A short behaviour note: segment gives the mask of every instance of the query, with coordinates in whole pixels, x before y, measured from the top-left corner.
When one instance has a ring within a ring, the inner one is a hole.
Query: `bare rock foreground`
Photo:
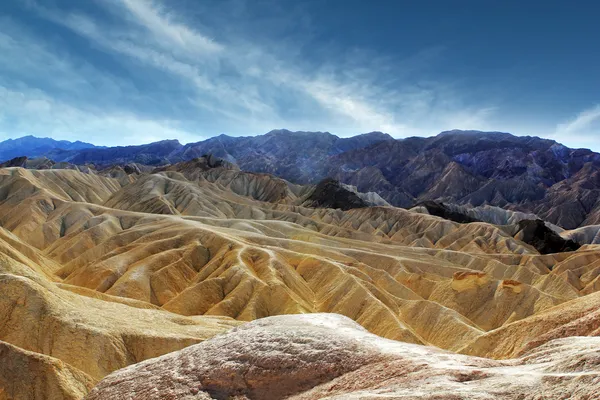
[[[103,379],[87,396],[87,400],[116,399],[291,399],[492,399],[595,399],[600,397],[600,337],[576,337],[554,340],[515,360],[499,361],[455,354],[435,348],[388,340],[370,333],[348,318],[333,314],[312,314],[270,317],[249,323],[197,345],[122,369]]]

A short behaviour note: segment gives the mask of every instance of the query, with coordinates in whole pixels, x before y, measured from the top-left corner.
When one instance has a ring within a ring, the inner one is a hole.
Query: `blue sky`
[[[231,135],[257,135],[273,129],[328,131],[343,136],[379,130],[397,137],[428,136],[453,128],[505,131],[516,134],[549,137],[571,146],[600,149],[600,53],[598,49],[600,4],[594,1],[384,0],[5,0],[0,3],[0,139],[30,134],[70,140],[83,140],[104,145],[127,145],[172,138],[188,143],[223,133]]]

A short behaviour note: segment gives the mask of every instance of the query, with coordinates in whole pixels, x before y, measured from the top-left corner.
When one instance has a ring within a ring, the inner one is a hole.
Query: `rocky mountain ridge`
[[[76,165],[93,164],[101,167],[113,164],[135,163],[157,167],[187,160],[210,154],[236,164],[243,170],[261,173],[270,173],[297,184],[315,184],[328,177],[353,186],[361,193],[374,192],[394,206],[411,207],[420,202],[429,200],[472,207],[490,205],[521,212],[535,214],[547,222],[569,229],[600,223],[600,154],[584,149],[570,149],[552,140],[533,137],[518,137],[507,133],[470,131],[448,131],[429,138],[415,137],[397,140],[379,131],[342,139],[327,132],[295,132],[276,130],[263,135],[251,137],[233,137],[222,135],[199,142],[182,145],[177,141],[169,140],[138,146],[74,149],[51,149],[42,155],[56,162],[65,162]]]

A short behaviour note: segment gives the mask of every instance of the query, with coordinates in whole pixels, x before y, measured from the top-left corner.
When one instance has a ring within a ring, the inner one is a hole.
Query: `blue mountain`
[[[31,157],[37,157],[42,156],[55,149],[74,151],[99,147],[92,144],[79,141],[72,142],[64,140],[56,140],[49,138],[39,138],[30,135],[15,139],[10,139],[0,142],[0,161],[5,161],[17,157],[24,156]]]

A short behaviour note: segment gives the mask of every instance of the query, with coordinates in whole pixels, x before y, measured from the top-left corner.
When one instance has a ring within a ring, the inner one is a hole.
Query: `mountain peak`
[[[151,143],[153,144],[181,144],[178,139],[164,139],[166,140],[162,140]]]
[[[386,133],[379,131],[374,131],[366,133],[362,134],[356,136],[361,137],[365,137],[380,138],[384,140],[394,139],[392,136]]]
[[[293,131],[286,129],[276,129],[268,132],[266,135],[289,135],[293,134],[302,135],[317,135],[336,136],[326,131],[325,132],[321,131]]]
[[[438,134],[437,137],[456,136],[490,136],[494,135],[507,136],[515,136],[507,132],[491,131],[468,130],[452,129],[454,130],[443,131]]]
[[[289,134],[293,132],[287,129],[274,129],[264,134],[267,135],[274,135],[285,134]]]
[[[32,135],[28,135],[14,139],[10,139],[0,142],[0,161],[9,160],[14,158],[23,156],[34,157],[43,156],[51,151],[60,150],[80,150],[88,148],[97,148],[92,144],[79,141],[73,142],[62,140],[57,140],[50,138],[40,138]]]

